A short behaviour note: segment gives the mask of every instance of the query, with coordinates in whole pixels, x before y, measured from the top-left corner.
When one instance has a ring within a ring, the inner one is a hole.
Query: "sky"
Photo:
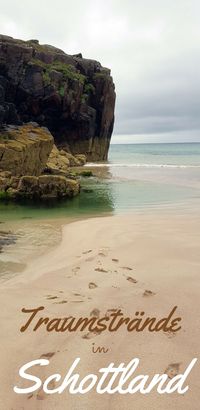
[[[200,117],[199,113],[200,83],[200,0],[72,0],[19,0],[1,1],[0,26],[0,32],[20,39],[39,39],[41,44],[51,44],[60,48],[69,54],[82,53],[84,57],[100,61],[102,65],[111,68],[117,94],[115,124],[113,142],[163,142],[200,141]]]

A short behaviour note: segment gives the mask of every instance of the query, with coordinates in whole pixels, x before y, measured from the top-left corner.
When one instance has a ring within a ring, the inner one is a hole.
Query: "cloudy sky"
[[[121,142],[121,135],[125,135],[123,141],[196,141],[200,141],[200,117],[199,113],[200,87],[200,0],[73,0],[7,0],[1,1],[0,21],[1,33],[24,39],[38,38],[40,42],[55,45],[70,54],[82,52],[85,57],[99,60],[103,65],[111,68],[116,86],[117,97],[116,118],[113,141]]]

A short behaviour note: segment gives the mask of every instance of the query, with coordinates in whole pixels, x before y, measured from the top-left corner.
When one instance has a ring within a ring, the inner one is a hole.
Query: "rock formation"
[[[54,199],[60,199],[66,197],[70,198],[76,196],[79,192],[79,185],[78,181],[72,180],[67,178],[63,176],[51,175],[42,175],[38,177],[25,176],[21,178],[18,185],[17,190],[10,189],[9,193],[10,192],[16,199],[25,198],[37,200]]]
[[[82,154],[78,154],[74,156],[64,150],[60,150],[54,145],[52,150],[49,156],[48,161],[45,168],[45,172],[49,174],[65,174],[68,172],[68,168],[71,167],[78,167],[86,164],[86,156]]]
[[[80,185],[78,180],[72,179],[65,176],[57,175],[50,175],[30,176],[15,177],[11,176],[9,172],[4,173],[0,172],[0,199],[7,200],[12,200],[16,201],[23,200],[43,200],[69,198],[73,197],[79,194],[80,190]]]
[[[106,160],[108,152],[114,121],[115,92],[113,82],[109,69],[102,67],[100,63],[96,61],[82,58],[81,54],[71,56],[66,54],[61,50],[48,45],[40,45],[37,40],[24,41],[5,36],[0,36],[0,124],[8,124],[21,125],[28,122],[35,122],[43,127],[47,127],[54,137],[56,145],[73,154],[85,154],[89,161]]]
[[[10,199],[15,200],[28,199],[35,200],[58,199],[66,197],[72,197],[78,194],[80,190],[79,182],[73,179],[68,178],[68,168],[70,165],[70,161],[67,157],[68,154],[74,159],[72,160],[80,165],[81,161],[64,151],[61,154],[54,144],[54,139],[48,129],[41,127],[34,123],[28,123],[21,126],[6,126],[0,132],[0,199]]]
[[[0,169],[4,171],[10,171],[13,176],[33,175],[38,176],[41,174],[46,165],[48,158],[53,146],[54,140],[49,131],[45,128],[40,127],[35,124],[29,123],[23,126],[9,126],[0,131]]]

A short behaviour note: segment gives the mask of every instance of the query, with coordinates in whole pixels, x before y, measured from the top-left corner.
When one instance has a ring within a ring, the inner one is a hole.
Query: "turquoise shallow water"
[[[24,204],[0,203],[0,230],[11,230],[15,234],[17,239],[16,244],[4,247],[0,259],[0,280],[6,280],[22,271],[30,258],[42,253],[59,242],[61,238],[61,225],[76,219],[97,216],[148,210],[155,211],[163,209],[193,212],[194,208],[199,213],[200,193],[200,144],[140,144],[136,145],[112,145],[110,151],[109,162],[105,164],[87,164],[93,169],[96,176],[91,178],[85,178],[81,180],[82,191],[79,196],[71,200],[65,200],[58,203],[34,204]]]
[[[121,145],[111,145],[109,156],[109,162],[106,164],[98,164],[99,173],[98,177],[82,180],[82,191],[80,195],[72,200],[68,200],[57,203],[49,203],[44,205],[34,204],[0,204],[0,221],[23,220],[31,218],[38,219],[64,217],[68,218],[77,217],[84,217],[102,214],[124,212],[136,209],[140,209],[173,205],[184,204],[191,200],[198,200],[200,193],[199,189],[200,173],[200,144],[143,144]],[[90,166],[96,167],[96,164],[90,164]]]

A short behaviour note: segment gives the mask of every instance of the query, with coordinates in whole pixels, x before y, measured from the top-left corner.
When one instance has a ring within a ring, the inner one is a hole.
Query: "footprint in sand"
[[[47,394],[44,391],[42,385],[36,396],[36,399],[39,400],[44,400],[47,398]],[[48,385],[48,389],[51,390],[55,389],[55,381],[53,380],[51,380]]]
[[[95,271],[100,272],[106,273],[109,271],[104,269],[105,268],[102,268],[98,267],[100,268],[95,268]]]
[[[46,298],[48,299],[46,300],[53,300],[58,298],[58,296],[50,296]]]
[[[166,374],[167,374],[170,379],[171,379],[179,374],[180,370],[180,364],[182,363],[172,363],[171,365],[170,363],[164,372]]]
[[[72,271],[75,275],[80,269],[79,265],[78,267],[73,268]]]
[[[108,256],[108,252],[109,248],[106,247],[104,248],[99,249],[99,251],[98,255],[105,257]]]
[[[49,353],[45,353],[40,356],[40,358],[48,358],[46,359],[51,358],[52,358],[56,353],[57,352],[47,352]]]
[[[92,249],[90,249],[88,250],[81,253],[83,254],[87,254],[92,252]]]
[[[137,280],[132,277],[130,277],[130,276],[126,278],[127,280],[128,281],[135,284],[137,283]]]
[[[36,395],[36,399],[39,400],[45,400],[47,397],[46,393],[44,391],[42,386],[41,386],[37,394]],[[48,388],[51,390],[55,389],[55,381],[53,380],[51,380],[48,385]],[[28,400],[33,398],[34,397],[35,397],[33,393],[32,393],[27,396],[27,398]],[[50,357],[48,356],[43,356],[43,355],[40,357]]]
[[[90,313],[90,316],[98,318],[100,317],[100,310],[98,308],[94,308]]]
[[[59,302],[54,302],[54,304],[65,304],[69,302],[67,300],[63,300]]]
[[[170,339],[176,336],[176,332],[170,331],[166,332],[163,333]]]
[[[97,336],[101,334],[101,331],[95,331],[93,332],[89,332],[86,334],[82,336],[82,338],[88,340]]]
[[[88,286],[90,290],[91,289],[94,289],[98,287],[94,282],[90,282]]]
[[[88,262],[92,261],[96,258],[95,257],[91,257],[93,256],[86,258],[85,261]]]
[[[134,270],[130,267],[126,266],[123,266],[119,268],[127,270],[131,271]]]
[[[93,338],[94,337],[94,333],[90,332],[82,336],[82,339],[88,339],[86,340]]]
[[[143,294],[144,297],[147,297],[156,295],[156,293],[150,290],[145,290]]]

